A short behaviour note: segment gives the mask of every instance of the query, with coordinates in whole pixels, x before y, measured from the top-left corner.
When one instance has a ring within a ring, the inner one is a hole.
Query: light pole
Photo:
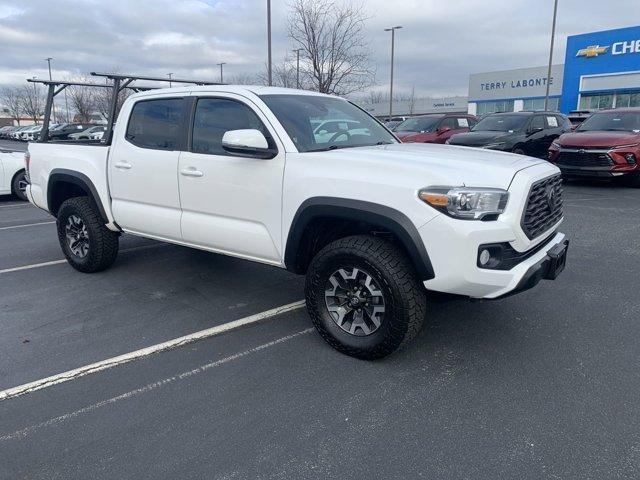
[[[271,1],[267,0],[267,20],[268,26],[267,24],[268,47],[268,64],[267,68],[268,72],[268,85],[271,86],[272,84],[272,53],[271,30]]]
[[[169,86],[171,89],[172,85],[172,80],[171,82],[172,78],[173,72],[169,72],[171,73],[167,73],[167,75],[169,78]]]
[[[392,116],[393,102],[393,86],[394,64],[394,54],[395,34],[395,30],[403,28],[400,26],[396,26],[383,30],[391,32],[391,57],[390,80],[390,88],[389,111],[389,122]]]
[[[546,88],[544,107],[545,112],[548,108],[548,104],[550,88],[551,74],[553,55],[554,44],[556,24],[557,10],[558,4],[558,0],[554,0],[554,7],[551,38],[550,47],[548,67],[547,75]]]
[[[300,51],[305,50],[301,48],[299,48],[292,51],[296,53],[296,88],[300,90]]]
[[[220,63],[216,64],[220,66],[220,82],[222,85],[223,81],[223,65],[227,64],[225,63],[227,62],[222,62]]]

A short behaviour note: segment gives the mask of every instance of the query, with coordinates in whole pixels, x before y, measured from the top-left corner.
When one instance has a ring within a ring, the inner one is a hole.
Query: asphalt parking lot
[[[566,186],[564,231],[571,239],[568,268],[556,282],[544,282],[535,289],[497,302],[431,299],[424,331],[409,347],[379,362],[364,362],[336,353],[313,332],[304,309],[298,309],[219,335],[0,402],[0,478],[205,478],[228,479],[267,478],[607,479],[640,478],[640,301],[638,297],[640,194],[638,190],[595,183],[573,183]],[[0,391],[291,303],[303,299],[303,279],[274,268],[128,236],[122,237],[120,257],[110,271],[84,276],[63,262],[51,217],[29,205],[0,196]]]

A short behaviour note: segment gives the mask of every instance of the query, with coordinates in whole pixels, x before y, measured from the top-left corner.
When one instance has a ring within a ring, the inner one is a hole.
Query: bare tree
[[[23,108],[22,95],[20,89],[14,86],[5,86],[0,91],[0,101],[13,120],[15,120],[19,126],[20,124],[20,120],[23,113]]]
[[[67,87],[69,100],[71,107],[75,112],[75,118],[81,122],[89,122],[92,114],[96,108],[95,93],[93,88],[85,86],[72,86]],[[78,81],[82,82],[86,82],[87,80],[83,78]]]
[[[297,84],[296,70],[296,66],[291,62],[289,58],[286,57],[281,63],[277,63],[272,66],[272,85],[275,86],[289,88],[296,88]],[[268,85],[268,77],[267,68],[265,64],[265,70],[257,75],[260,84]],[[305,88],[302,85],[301,88]],[[301,84],[303,83],[301,79]]]
[[[113,93],[113,88],[105,88],[95,87],[93,90],[93,108],[106,120],[108,121]],[[115,118],[117,119],[121,108],[124,102],[133,92],[129,89],[124,89],[119,92],[117,101]],[[111,81],[108,85],[112,85]]]
[[[22,107],[22,111],[37,124],[39,121],[43,113],[44,103],[44,98],[42,90],[36,82],[28,85],[23,85],[19,92],[20,96],[20,100]]]
[[[228,83],[235,85],[249,85],[253,84],[260,83],[259,76],[246,73],[237,74],[229,77]]]
[[[375,71],[371,62],[364,31],[364,27],[367,17],[362,7],[338,3],[331,0],[293,0],[288,25],[289,36],[292,40],[296,48],[301,48],[301,74],[313,89],[325,93],[345,95],[357,91],[361,91],[375,83]]]

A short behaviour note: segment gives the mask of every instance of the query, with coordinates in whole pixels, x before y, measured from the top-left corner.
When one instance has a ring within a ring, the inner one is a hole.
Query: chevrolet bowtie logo
[[[595,57],[599,55],[608,52],[609,46],[592,45],[585,48],[581,49],[577,52],[576,57]]]

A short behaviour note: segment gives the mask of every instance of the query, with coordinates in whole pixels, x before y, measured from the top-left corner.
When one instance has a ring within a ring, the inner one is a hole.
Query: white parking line
[[[45,262],[14,267],[3,269],[0,270],[0,274],[2,274],[20,271],[27,270],[49,266],[62,264],[68,261],[65,259],[56,260]],[[146,245],[135,247],[128,248],[120,251],[122,253],[152,248],[156,248],[165,247],[169,244],[153,244],[151,245]]]
[[[21,207],[32,206],[31,204],[27,202],[28,203],[20,203],[10,204],[0,205],[0,208],[12,208]]]
[[[196,341],[214,336],[244,326],[261,321],[267,318],[298,309],[304,306],[304,300],[292,303],[200,331],[171,340],[91,364],[15,387],[0,392],[0,402],[29,393],[94,373],[108,369],[161,352],[189,344]],[[235,358],[240,354],[236,354]]]
[[[8,230],[22,228],[35,226],[53,224],[57,223],[54,221],[46,221],[48,222],[43,222],[27,224],[19,225],[12,226],[0,227],[0,231],[4,230]]]
[[[32,432],[42,428],[57,424],[108,405],[149,392],[165,385],[187,378],[246,356],[282,343],[313,331],[313,328],[309,328],[258,346],[201,366],[196,368],[146,385],[142,387],[93,404],[72,412],[61,415],[31,426],[0,436],[0,441],[6,441],[25,437]]]

